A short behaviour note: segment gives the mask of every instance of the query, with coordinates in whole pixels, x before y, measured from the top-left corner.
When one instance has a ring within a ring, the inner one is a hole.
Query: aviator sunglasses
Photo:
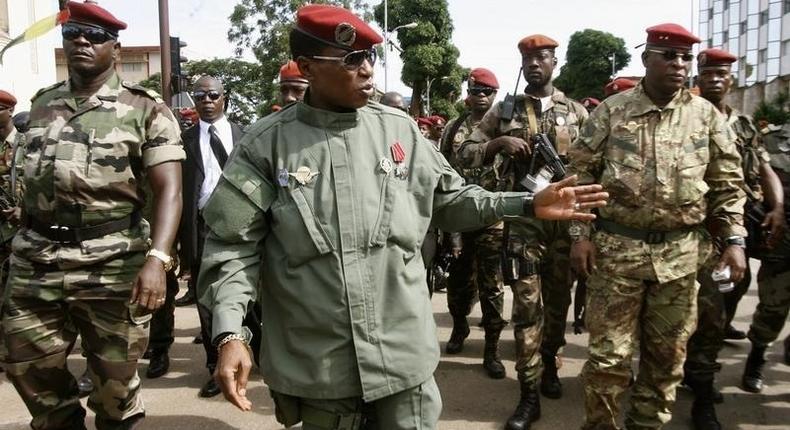
[[[207,92],[205,91],[196,91],[192,93],[193,99],[197,101],[202,101],[207,95],[211,101],[216,101],[223,95],[217,91],[212,90]]]
[[[116,36],[100,28],[87,26],[83,26],[71,23],[62,26],[62,36],[64,40],[72,41],[78,38],[82,35],[86,40],[92,44],[102,44],[110,40],[115,40]]]
[[[489,96],[495,91],[493,88],[487,87],[472,87],[468,89],[468,91],[471,95],[478,96],[480,95]]]
[[[356,70],[363,64],[365,60],[369,61],[371,65],[375,65],[377,54],[374,48],[361,50],[352,51],[341,57],[319,56],[312,56],[309,58],[320,60],[340,62],[348,70]]]
[[[692,53],[673,50],[666,50],[649,48],[645,50],[648,52],[661,54],[666,61],[673,61],[679,57],[684,62],[691,62],[695,56]]]

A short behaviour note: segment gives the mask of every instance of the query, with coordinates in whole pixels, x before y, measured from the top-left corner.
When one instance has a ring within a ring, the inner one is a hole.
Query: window
[[[725,10],[729,9],[729,0],[723,0],[722,5],[723,3],[723,9]]]
[[[781,19],[770,19],[768,25],[768,41],[777,41],[781,40]]]
[[[748,22],[744,21],[740,23],[740,34],[742,35],[746,33],[747,31],[747,23]]]
[[[748,1],[747,8],[747,13],[750,14],[755,14],[759,13],[760,1],[761,0],[746,0]]]
[[[732,24],[737,24],[740,20],[740,6],[738,2],[734,2],[729,10],[729,23]]]
[[[779,3],[774,3],[769,5],[768,13],[770,19],[780,18],[781,16],[782,9],[782,5]]]
[[[717,47],[722,45],[725,39],[722,37],[722,33],[714,33],[711,46],[715,46]]]
[[[714,0],[713,5],[714,14],[715,13],[721,13],[723,10],[723,2],[720,0]]]
[[[749,50],[756,50],[758,46],[758,37],[759,35],[758,30],[749,30],[747,33],[747,42],[746,42],[748,51]]]
[[[787,14],[790,13],[790,0],[784,0],[783,13],[783,14]]]
[[[759,15],[755,14],[751,15],[749,15],[747,19],[747,25],[749,30],[757,29],[759,26]]]
[[[782,51],[782,55],[785,56],[790,55],[790,41],[785,41],[780,45],[782,46],[781,51]]]
[[[777,58],[773,59],[769,59],[766,66],[766,74],[767,79],[769,79],[775,77],[779,75],[779,60],[780,59]]]
[[[765,63],[767,60],[767,49],[762,49],[758,51],[758,63]]]
[[[725,30],[722,34],[723,39],[725,40],[729,39],[729,31],[727,30]]]
[[[759,25],[761,26],[767,24],[769,15],[767,10],[760,12],[759,17]]]
[[[122,72],[133,73],[138,73],[143,72],[144,68],[143,69],[144,64],[142,63],[122,63],[121,66],[121,70]]]

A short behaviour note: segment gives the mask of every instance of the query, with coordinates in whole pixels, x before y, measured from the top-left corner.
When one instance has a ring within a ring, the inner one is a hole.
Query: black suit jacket
[[[179,235],[180,248],[179,253],[183,270],[190,270],[194,267],[199,267],[200,251],[202,247],[199,242],[198,221],[198,203],[201,187],[205,176],[199,139],[200,133],[199,123],[184,131],[181,136],[186,154],[186,158],[182,165],[182,183],[183,207]],[[233,147],[237,145],[243,135],[242,129],[231,121]],[[197,273],[191,273],[195,278]]]

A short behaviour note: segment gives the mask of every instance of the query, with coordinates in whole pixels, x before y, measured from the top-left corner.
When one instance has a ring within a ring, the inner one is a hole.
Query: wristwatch
[[[731,236],[724,239],[724,243],[729,246],[729,245],[733,245],[738,246],[745,249],[746,245],[745,239],[744,237],[735,235],[736,236]]]
[[[173,267],[174,263],[174,259],[168,253],[158,250],[154,248],[150,248],[146,254],[146,257],[153,257],[161,261],[163,265],[165,272],[169,272]]]
[[[534,194],[529,193],[525,196],[522,204],[523,212],[523,216],[531,217],[535,217],[534,198]]]

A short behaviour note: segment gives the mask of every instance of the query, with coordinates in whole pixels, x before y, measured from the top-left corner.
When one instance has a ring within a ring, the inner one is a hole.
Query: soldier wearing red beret
[[[279,79],[280,103],[283,106],[294,102],[303,100],[306,91],[308,86],[308,82],[301,73],[295,61],[291,60],[280,68]]]
[[[426,117],[418,117],[416,122],[421,133],[427,140],[430,135],[430,129],[432,125],[432,121]]]
[[[521,391],[521,396],[515,411],[508,421],[506,428],[519,430],[527,428],[540,417],[540,391],[549,398],[562,397],[562,389],[557,372],[557,353],[564,344],[565,322],[571,299],[572,280],[566,270],[556,269],[569,266],[568,257],[569,240],[563,223],[534,220],[528,227],[511,223],[505,230],[508,252],[521,269],[508,275],[507,282],[514,291],[513,327],[517,344],[516,368]],[[487,168],[499,170],[498,174],[508,190],[524,190],[526,175],[552,177],[553,173],[538,160],[533,161],[532,141],[538,134],[545,134],[564,162],[570,145],[588,115],[584,107],[553,86],[551,77],[558,62],[554,52],[559,43],[541,33],[522,38],[517,45],[521,58],[522,73],[527,83],[524,94],[494,105],[485,115],[475,130],[462,144],[458,153],[458,164],[464,168]],[[490,378],[504,378],[506,373],[498,354],[498,342],[505,318],[493,319],[487,330],[483,364]],[[549,180],[532,181],[535,190],[546,185]]]
[[[11,169],[14,168],[15,159],[14,155],[24,136],[15,129],[13,114],[17,102],[16,98],[8,92],[0,90],[0,185],[3,189],[5,195],[17,196],[18,194],[11,185]],[[0,310],[2,308],[5,286],[7,280],[9,259],[11,252],[11,240],[17,230],[16,222],[11,222],[11,218],[15,216],[18,209],[15,201],[8,201],[9,207],[3,209],[3,213],[0,217]],[[2,320],[0,320],[0,373],[3,372],[2,364],[5,360],[7,350],[2,335]]]
[[[177,120],[155,92],[120,79],[114,68],[121,49],[117,33],[127,25],[94,2],[66,2],[71,17],[60,28],[70,79],[40,90],[32,99],[23,171],[37,173],[24,175],[23,222],[11,245],[14,253],[6,286],[6,308],[16,311],[3,314],[3,328],[8,347],[5,369],[32,416],[32,429],[84,429],[85,410],[80,403],[77,383],[67,368],[67,357],[79,333],[94,387],[87,404],[95,413],[96,429],[125,429],[137,427],[145,416],[137,365],[148,343],[151,313],[165,304],[165,277],[174,264],[170,254],[181,215],[181,161],[184,157]],[[146,200],[151,198],[153,217],[142,216]]]
[[[605,98],[606,97],[623,92],[635,87],[637,83],[634,80],[626,78],[618,77],[607,83],[604,89]]]
[[[589,356],[582,373],[585,395],[585,429],[619,429],[620,404],[632,378],[632,357],[639,350],[638,373],[631,389],[630,407],[625,414],[625,428],[662,428],[671,417],[677,388],[682,379],[687,342],[697,319],[697,271],[710,249],[709,234],[723,246],[712,265],[731,268],[732,280],[738,282],[744,274],[743,178],[738,151],[722,115],[708,102],[691,94],[686,86],[693,56],[690,49],[700,40],[678,24],[663,24],[647,28],[647,44],[641,56],[646,76],[632,89],[607,97],[591,115],[581,134],[571,147],[569,173],[576,173],[587,183],[602,182],[613,196],[609,206],[600,209],[594,233],[589,223],[571,222],[571,261],[574,271],[587,278],[586,325],[590,335]],[[705,402],[711,401],[711,385],[697,386]],[[701,429],[719,429],[714,415]]]
[[[242,323],[248,302],[259,297],[263,308],[261,369],[275,402],[277,419],[287,427],[301,422],[309,429],[361,429],[370,417],[385,429],[435,429],[442,406],[433,374],[440,357],[420,246],[430,224],[446,231],[469,230],[496,223],[503,215],[521,215],[527,193],[490,193],[474,186],[467,186],[438,152],[426,144],[414,121],[403,112],[369,101],[374,94],[373,67],[377,53],[372,47],[383,40],[369,25],[344,8],[314,4],[300,8],[289,41],[291,53],[309,84],[304,101],[292,104],[254,124],[223,170],[222,178],[202,213],[210,229],[199,279],[200,301],[213,311],[213,337],[220,356],[216,375],[226,397],[241,410],[251,410],[246,386],[252,364]],[[571,183],[572,179],[534,197],[539,204],[546,196],[573,217],[572,201],[558,199],[556,189]],[[600,205],[602,195],[583,195],[577,208]]]

